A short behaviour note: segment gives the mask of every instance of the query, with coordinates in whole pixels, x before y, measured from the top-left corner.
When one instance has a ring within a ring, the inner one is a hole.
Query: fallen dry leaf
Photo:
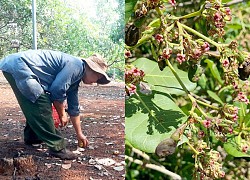
[[[86,150],[84,148],[78,147],[77,146],[77,150],[80,152],[84,152]]]
[[[111,142],[108,142],[104,144],[108,145],[113,145],[115,143]]]
[[[71,164],[62,164],[62,168],[66,169],[70,169],[71,168]]]
[[[71,151],[75,154],[80,155],[83,154],[77,150],[75,151]]]
[[[112,168],[117,171],[122,171],[124,168],[124,166],[119,166]]]
[[[65,160],[64,159],[63,164],[72,164],[70,163],[74,162],[74,160],[70,161],[72,160]]]
[[[89,162],[89,164],[93,165],[97,163],[96,162],[94,159],[90,159]]]
[[[46,163],[45,164],[45,165],[48,169],[52,167],[52,164]]]
[[[93,166],[99,170],[102,170],[102,166],[100,165],[95,165]]]
[[[105,166],[110,166],[116,163],[117,162],[112,159],[108,158],[104,158],[102,159],[96,159],[96,162]]]
[[[92,146],[88,146],[88,149],[92,150],[96,149]]]

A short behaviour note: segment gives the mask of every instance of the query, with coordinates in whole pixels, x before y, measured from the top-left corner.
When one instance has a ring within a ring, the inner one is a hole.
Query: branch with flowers
[[[250,157],[250,125],[249,98],[250,92],[248,79],[250,74],[250,54],[239,47],[235,40],[225,44],[222,40],[225,35],[225,28],[232,19],[232,13],[229,7],[224,7],[221,0],[208,0],[203,3],[198,10],[185,15],[177,16],[165,9],[165,5],[169,3],[174,9],[178,9],[178,5],[175,0],[143,0],[137,1],[129,0],[125,2],[133,9],[125,11],[132,14],[127,20],[125,35],[125,49],[126,66],[125,71],[126,109],[126,139],[129,144],[126,148],[134,147],[159,158],[167,158],[181,152],[181,149],[186,149],[193,153],[194,163],[193,179],[215,178],[224,178],[225,172],[223,166],[223,151],[233,157]],[[200,18],[206,25],[206,34],[198,30],[191,23]],[[220,152],[217,147],[224,147]]]

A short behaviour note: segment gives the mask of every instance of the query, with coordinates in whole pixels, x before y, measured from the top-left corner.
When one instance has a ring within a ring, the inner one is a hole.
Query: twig
[[[1,29],[7,26],[8,24],[7,23],[2,26],[0,28]]]
[[[233,0],[231,1],[227,3],[226,2],[226,6],[229,6],[235,4],[244,2],[244,0]]]
[[[188,26],[185,25],[177,21],[178,26],[181,26],[186,30],[203,39],[209,43],[217,47],[217,48],[227,46],[229,46],[229,44],[221,44],[214,41],[204,35],[193,29]]]
[[[229,6],[235,4],[244,2],[246,0],[233,0],[229,2],[224,5]],[[178,4],[178,7],[184,7],[188,5],[192,5],[195,3],[191,1],[187,1],[189,2],[183,2]],[[195,2],[198,3],[200,3],[200,1]],[[170,4],[169,7],[171,7]]]
[[[135,148],[131,146],[130,146],[132,150],[132,152],[136,153],[137,154],[143,158],[155,164],[146,164],[145,168],[146,167],[156,170],[172,177],[175,179],[176,177],[181,179],[182,178],[178,175],[168,170],[163,166],[161,164],[150,158],[150,156],[140,150]],[[145,163],[141,161],[142,164],[139,165],[145,165]],[[134,162],[135,161],[130,161],[132,159],[128,159],[130,162]],[[136,162],[140,162],[140,160],[135,160]],[[128,157],[127,155],[128,158],[132,158],[133,159],[132,157]],[[126,155],[125,157],[126,158]]]
[[[171,64],[169,60],[166,60],[167,64],[171,71],[173,73],[175,77],[178,81],[181,86],[185,92],[185,93],[190,94],[188,90],[182,81],[174,68]]]
[[[8,39],[2,36],[0,36],[0,39],[8,40]]]
[[[123,59],[121,60],[116,60],[114,61],[110,64],[108,64],[108,67],[112,66],[115,62],[116,63],[124,61]]]
[[[102,167],[106,172],[112,176],[114,175],[111,173],[102,165]],[[100,164],[99,163],[99,165],[100,165]]]
[[[171,177],[175,180],[181,180],[181,177],[179,175],[172,172],[168,170],[163,166],[159,166],[155,164],[151,164],[145,163],[143,161],[136,159],[131,158],[133,157],[129,157],[125,155],[125,159],[130,161],[131,162],[141,165],[145,166],[144,167],[152,169],[160,172]]]
[[[195,94],[191,92],[189,93],[196,99],[204,102],[208,104],[211,104],[211,102]]]
[[[16,172],[17,168],[15,167],[14,166],[13,177],[12,175],[12,180],[16,180]]]
[[[133,147],[130,148],[132,148],[132,152],[134,152],[145,159],[149,161],[150,161],[155,164],[160,165],[159,163],[154,160],[149,157],[151,156],[149,156],[145,153],[141,151],[140,150]]]

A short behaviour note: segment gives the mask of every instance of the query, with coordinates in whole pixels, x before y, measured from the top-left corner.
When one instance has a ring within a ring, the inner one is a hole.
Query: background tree
[[[86,57],[94,53],[100,53],[109,61],[107,63],[111,65],[108,73],[113,76],[116,71],[116,78],[123,80],[122,71],[123,73],[123,28],[124,24],[123,20],[124,14],[123,8],[124,6],[124,2],[116,0],[111,0],[107,1],[103,0],[95,1],[86,1],[82,4],[86,5],[90,4],[94,5],[87,8],[75,3],[81,1],[47,0],[43,1],[37,0],[37,29],[38,49],[50,49],[62,51],[77,56]],[[1,10],[0,15],[0,58],[8,54],[18,51],[26,50],[32,48],[32,23],[31,0],[10,1],[6,0],[2,0],[0,3]],[[14,49],[12,43],[19,43],[19,47]],[[96,11],[96,15],[94,17],[92,11]],[[115,5],[110,6],[110,3]],[[103,6],[105,10],[102,9]]]

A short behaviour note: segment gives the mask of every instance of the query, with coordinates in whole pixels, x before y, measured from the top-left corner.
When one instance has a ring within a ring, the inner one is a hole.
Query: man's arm
[[[87,136],[84,136],[82,132],[80,119],[80,115],[76,116],[70,116],[70,118],[76,133],[78,141],[79,144],[77,144],[81,147],[86,147],[88,146],[89,142],[86,137]]]
[[[72,123],[76,133],[80,148],[81,147],[87,147],[89,143],[89,142],[86,137],[87,136],[84,136],[82,132],[80,119],[80,115],[76,115],[78,116],[70,116],[70,119]],[[66,126],[68,122],[68,118],[66,112],[65,113],[65,108],[64,104],[57,101],[54,101],[53,103],[57,111],[61,121],[61,125],[62,127]]]
[[[64,103],[62,103],[58,101],[53,101],[53,104],[56,109],[57,112],[59,116],[61,122],[61,126],[63,127],[67,125],[68,121],[68,119],[67,115],[65,111],[65,108]]]

